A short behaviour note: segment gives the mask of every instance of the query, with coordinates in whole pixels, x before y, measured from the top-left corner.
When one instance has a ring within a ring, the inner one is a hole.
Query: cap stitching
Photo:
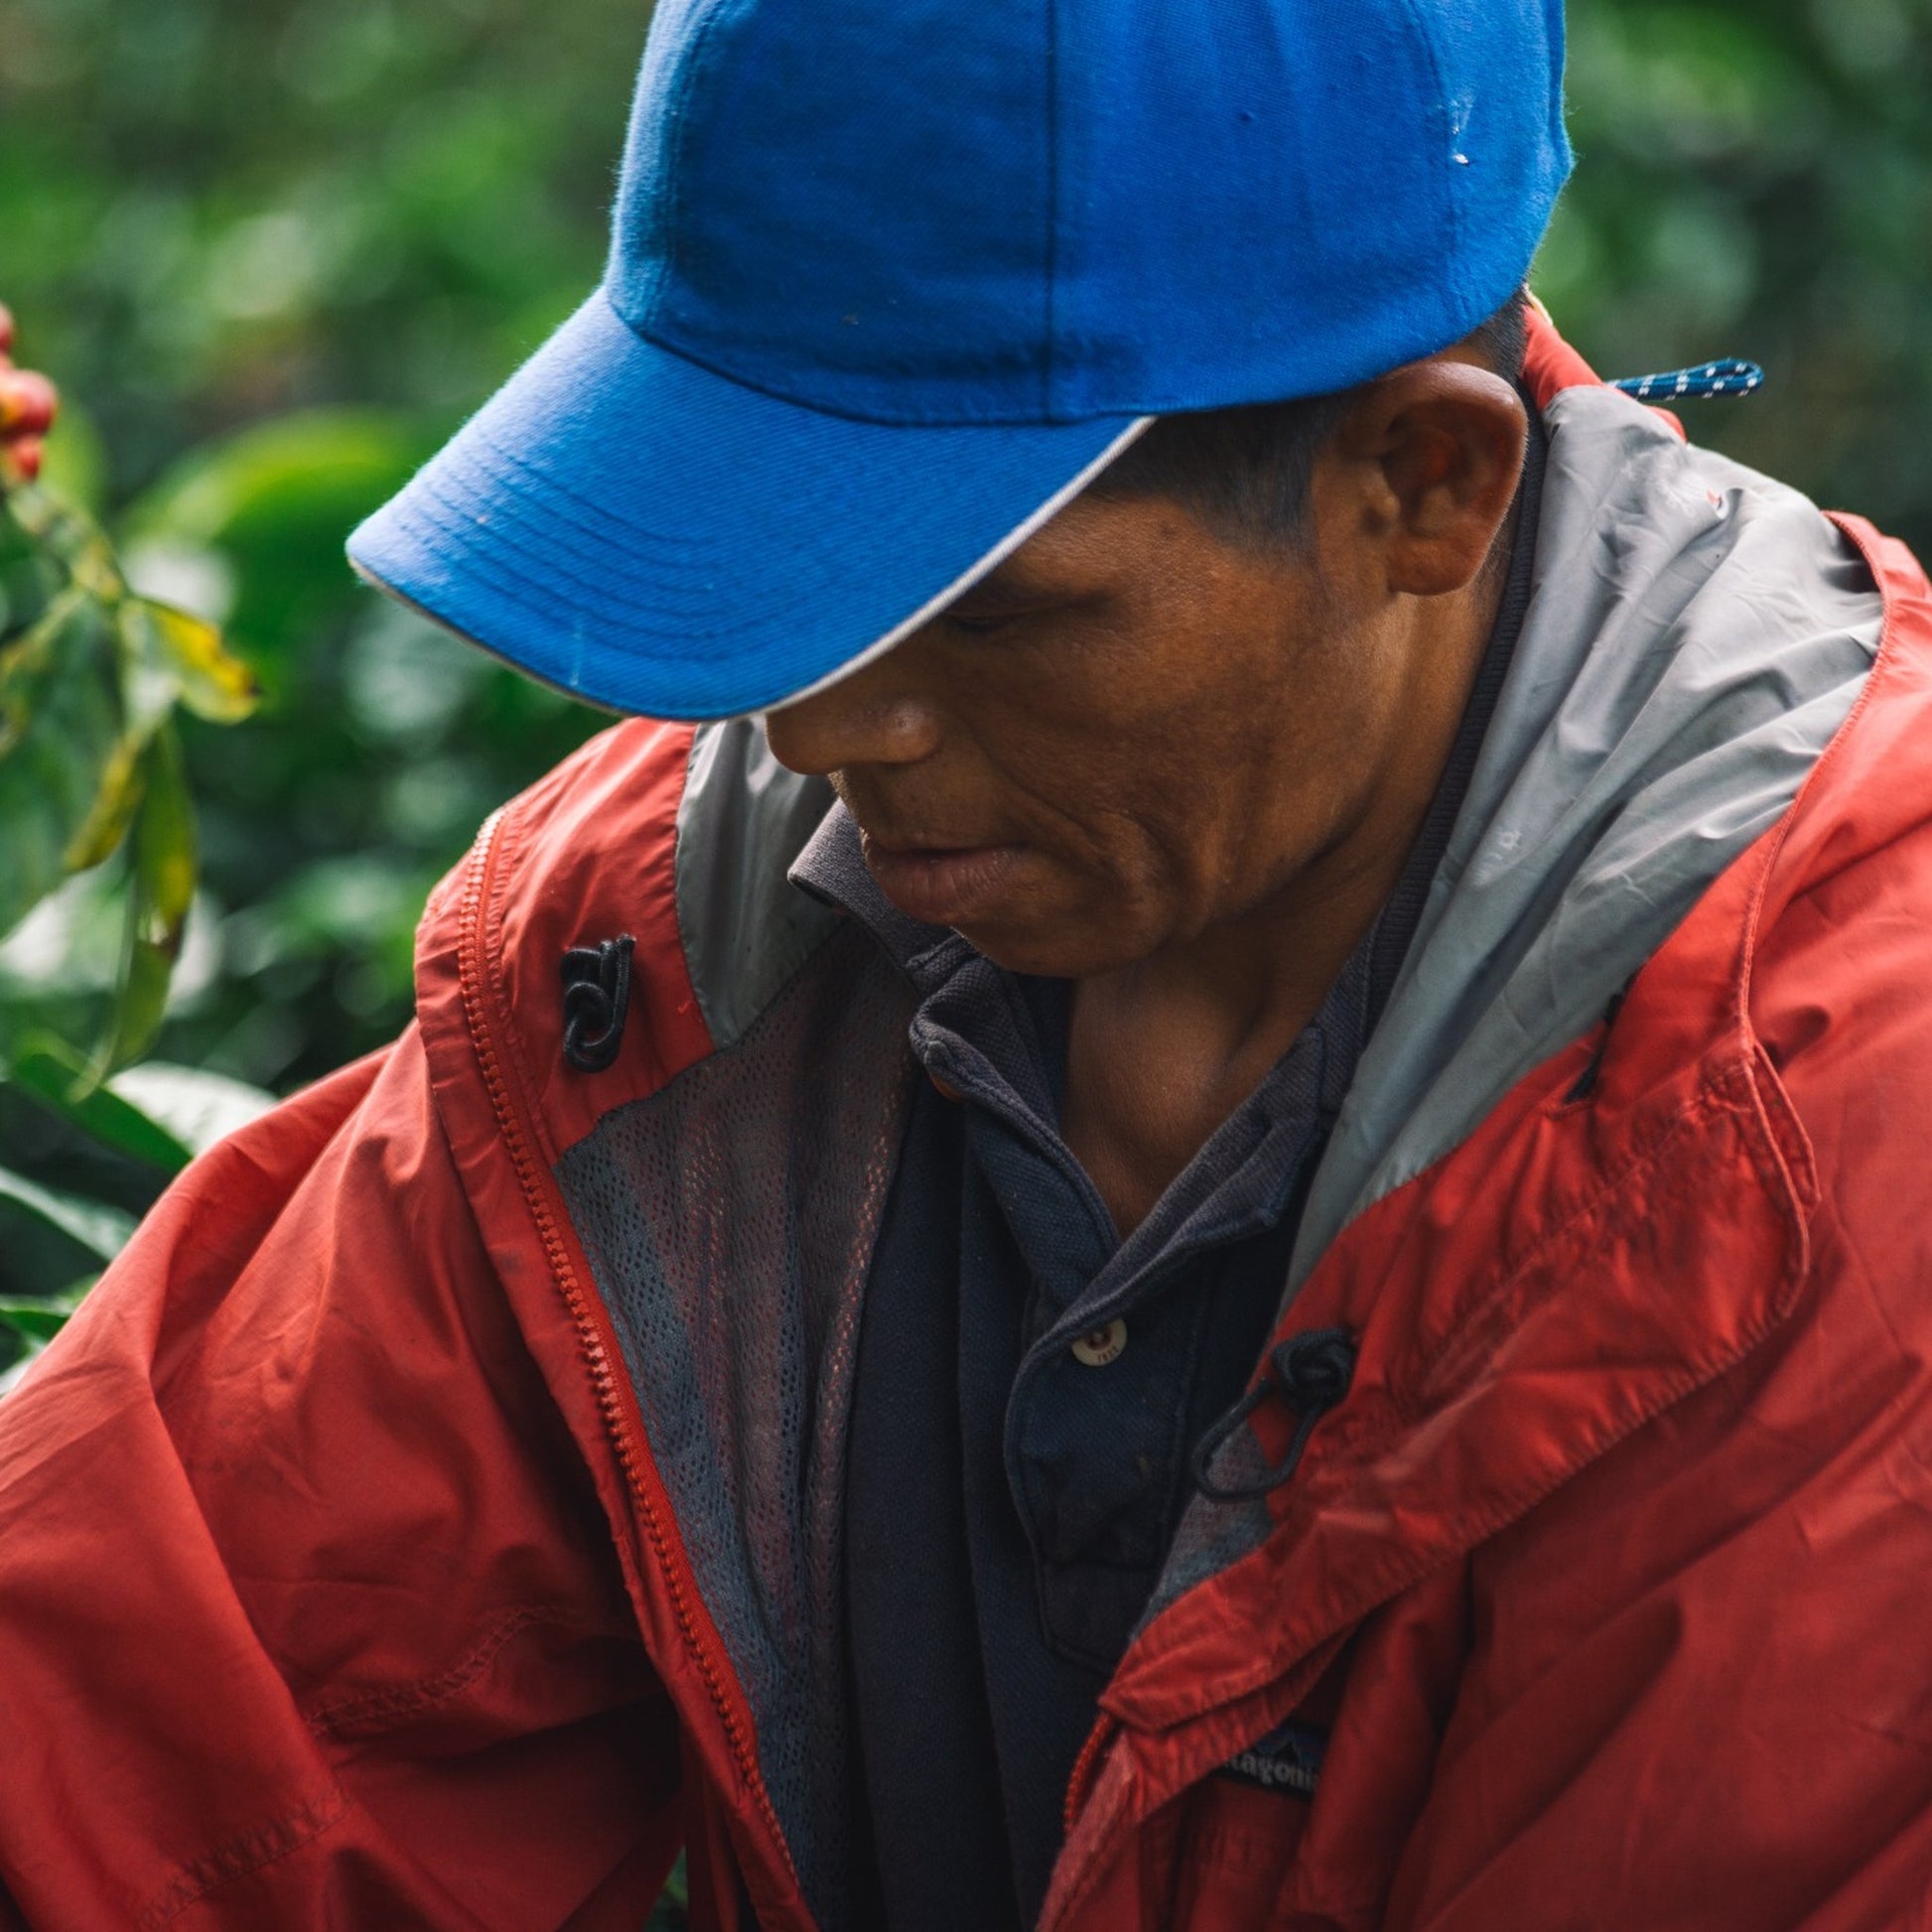
[[[1470,293],[1465,282],[1466,269],[1461,202],[1448,145],[1439,145],[1448,129],[1435,129],[1429,157],[1437,165],[1431,170],[1443,183],[1446,221],[1449,232],[1450,277],[1457,307],[1467,319],[1468,328],[1476,327],[1484,318],[1469,315]],[[1404,0],[1426,60],[1442,114],[1451,121],[1453,111],[1444,66],[1425,7],[1417,0]]]
[[[1055,419],[1057,404],[1057,280],[1060,209],[1060,117],[1059,112],[1058,0],[1043,0],[1045,31],[1046,128],[1046,167],[1042,385],[1041,405],[1048,422]]]
[[[670,311],[670,295],[675,282],[687,275],[687,185],[701,117],[689,111],[719,19],[736,6],[738,0],[713,0],[698,19],[677,69],[665,109],[671,134],[664,200],[667,227],[660,271],[654,278],[646,313],[647,320],[640,319],[638,328],[658,324]]]

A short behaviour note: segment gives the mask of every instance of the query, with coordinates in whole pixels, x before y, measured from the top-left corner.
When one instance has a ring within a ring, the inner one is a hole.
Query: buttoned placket
[[[1123,1242],[1100,1195],[1046,1114],[1057,1105],[1018,984],[966,950],[952,959],[912,1026],[912,1041],[936,1087],[964,1106],[972,1159],[964,1210],[969,1231],[976,1211],[996,1213],[1031,1277],[1020,1365],[1005,1406],[1002,1446],[1011,1497],[1033,1553],[1041,1623],[1060,1654],[1099,1670],[1109,1668],[1152,1581],[1184,1495],[1190,1404],[1212,1294],[1181,1300],[1174,1289],[1207,1256],[1279,1225],[1339,1095],[1323,1094],[1327,1029],[1360,1025],[1363,973],[1345,974],[1322,1013],[1141,1226]],[[1023,1062],[1007,1068],[953,1023],[971,1016],[991,1047]],[[1259,1168],[1272,1183],[1240,1197]]]

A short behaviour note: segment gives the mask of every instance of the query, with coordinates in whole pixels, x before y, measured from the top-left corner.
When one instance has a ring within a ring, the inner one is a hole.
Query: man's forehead
[[[1116,497],[1087,492],[1077,497],[954,601],[980,611],[1011,608],[1073,589],[1095,589],[1146,562],[1147,546],[1173,527],[1172,506],[1156,498]]]

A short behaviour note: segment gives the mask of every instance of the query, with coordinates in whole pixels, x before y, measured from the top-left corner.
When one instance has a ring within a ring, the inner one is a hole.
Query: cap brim
[[[671,719],[714,719],[765,710],[824,686],[898,641],[1019,544],[1090,480],[1144,424],[1119,418],[1048,426],[898,427],[847,420],[774,398],[713,373],[636,336],[598,292],[401,492],[354,531],[348,551],[358,571],[437,621],[545,681],[621,712]]]

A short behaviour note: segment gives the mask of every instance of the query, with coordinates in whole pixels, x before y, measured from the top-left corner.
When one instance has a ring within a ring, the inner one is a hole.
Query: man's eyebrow
[[[976,612],[1002,612],[1034,607],[1047,600],[1052,595],[1039,585],[1032,585],[1004,570],[997,570],[966,589],[954,602],[954,607],[969,606]]]

